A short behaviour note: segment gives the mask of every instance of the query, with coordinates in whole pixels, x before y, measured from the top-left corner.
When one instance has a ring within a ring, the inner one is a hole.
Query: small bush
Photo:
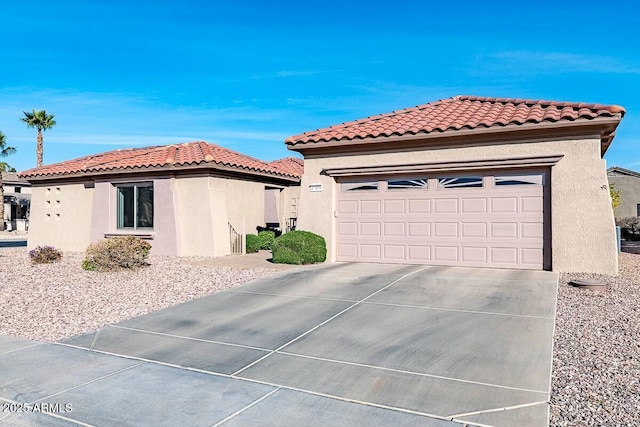
[[[51,246],[38,246],[29,252],[29,256],[32,264],[37,264],[54,263],[58,261],[62,258],[62,252],[58,250]]]
[[[267,250],[271,250],[275,239],[275,233],[272,231],[264,230],[266,231],[261,231],[258,233],[258,237],[260,242],[260,249]]]
[[[296,264],[309,264],[323,262],[326,260],[326,243],[323,237],[310,232],[296,230],[282,235],[274,241],[272,253],[273,263]]]
[[[258,235],[252,234],[247,234],[246,237],[246,253],[255,253],[259,251],[261,246],[261,243]]]
[[[146,260],[149,254],[151,247],[149,243],[132,236],[121,236],[123,237],[108,238],[100,241],[89,246],[86,251],[86,257],[82,264],[82,269],[93,271],[113,271],[121,269],[125,269],[138,268],[147,265]]]

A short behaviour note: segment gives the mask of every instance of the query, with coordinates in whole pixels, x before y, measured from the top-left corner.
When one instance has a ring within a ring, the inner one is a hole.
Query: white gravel
[[[273,274],[276,270],[256,269],[241,270],[232,268],[195,266],[188,263],[196,258],[182,258],[153,256],[149,257],[150,266],[138,270],[107,273],[90,272],[80,269],[83,253],[65,253],[60,263],[31,265],[26,248],[7,249],[3,247],[0,251],[0,333],[37,340],[53,342],[94,330],[108,324],[117,322],[190,300]]]
[[[563,274],[560,279],[556,319],[551,404],[551,426],[640,426],[640,254],[620,253],[619,277],[615,277],[587,274]],[[589,291],[572,287],[567,283],[578,278],[596,278],[608,284],[610,289],[604,291]]]

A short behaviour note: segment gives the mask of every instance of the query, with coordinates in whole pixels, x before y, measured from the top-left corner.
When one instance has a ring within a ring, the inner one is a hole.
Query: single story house
[[[16,173],[8,173],[2,172],[2,183],[4,190],[3,194],[5,230],[10,231],[16,230],[25,232],[28,228],[28,221],[30,204],[31,190],[31,186],[29,182],[19,178]]]
[[[183,256],[221,256],[240,251],[244,233],[255,233],[257,227],[269,222],[283,225],[296,213],[290,208],[298,202],[302,160],[291,158],[268,163],[204,141],[173,145],[117,150],[31,169],[18,174],[32,184],[32,205],[28,246],[49,245],[67,251],[84,251],[89,244],[109,236],[132,235],[151,241],[153,253]]]
[[[607,172],[609,182],[620,195],[620,205],[615,211],[616,218],[622,218],[640,216],[640,173],[620,167],[615,166],[608,169]]]
[[[298,228],[322,235],[327,240],[329,261],[356,261],[548,270],[564,272],[593,272],[616,275],[618,270],[615,231],[604,156],[626,111],[621,106],[580,103],[466,96],[455,97],[303,133],[286,139],[288,148],[304,155],[304,172],[301,182]]]

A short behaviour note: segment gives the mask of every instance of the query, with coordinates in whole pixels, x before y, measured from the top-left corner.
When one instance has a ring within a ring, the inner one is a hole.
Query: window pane
[[[153,227],[153,187],[149,186],[145,186],[143,187],[137,187],[137,223],[136,227],[145,227],[149,228]]]
[[[509,175],[495,176],[494,181],[496,186],[528,185],[543,185],[543,174],[528,174],[526,175]]]
[[[134,187],[118,187],[118,228],[134,228]]]
[[[370,182],[361,182],[341,183],[341,192],[354,191],[369,191],[378,189],[378,181],[372,181]]]
[[[483,187],[483,178],[478,176],[472,176],[468,177],[454,177],[438,178],[438,188],[479,188]]]
[[[389,190],[404,189],[421,189],[426,190],[428,187],[428,178],[422,179],[407,179],[387,180],[387,186]]]

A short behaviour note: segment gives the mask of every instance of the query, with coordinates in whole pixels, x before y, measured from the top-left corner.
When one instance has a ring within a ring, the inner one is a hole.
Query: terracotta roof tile
[[[288,157],[282,159],[276,160],[269,163],[271,165],[288,173],[298,176],[302,176],[304,169],[304,162],[302,159],[293,157]]]
[[[119,173],[127,171],[164,167],[202,166],[208,164],[212,166],[223,166],[245,171],[262,173],[275,176],[293,178],[299,178],[301,174],[297,174],[293,168],[280,167],[222,147],[202,141],[170,145],[116,150],[31,169],[20,173],[21,178],[52,177],[83,174],[88,175],[113,171]]]
[[[470,96],[457,96],[410,108],[378,115],[308,132],[287,138],[286,144],[292,146],[333,141],[351,140],[368,138],[412,135],[454,131],[464,129],[516,126],[531,123],[573,121],[580,119],[590,120],[601,117],[622,117],[625,112],[624,107],[581,103],[505,98],[494,98]]]

